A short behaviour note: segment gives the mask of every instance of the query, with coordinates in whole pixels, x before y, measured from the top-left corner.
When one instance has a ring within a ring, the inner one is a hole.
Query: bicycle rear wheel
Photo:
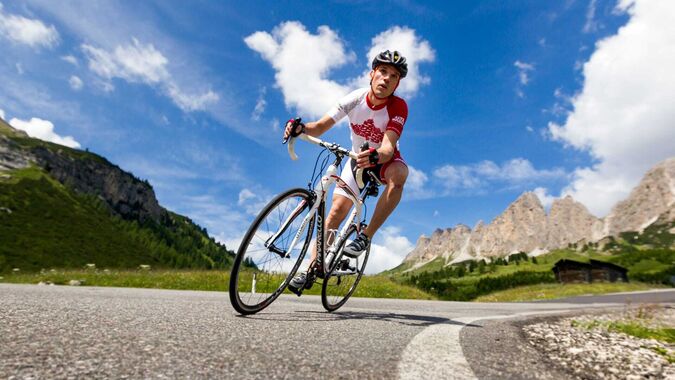
[[[334,311],[343,306],[355,290],[364,272],[370,250],[370,247],[362,254],[357,258],[351,258],[343,254],[344,248],[355,239],[358,233],[355,226],[353,224],[342,238],[337,246],[338,248],[333,260],[329,267],[329,271],[324,279],[322,287],[322,303],[325,309],[330,312]]]
[[[313,195],[306,189],[297,188],[278,195],[264,207],[252,224],[243,239],[236,255],[231,273],[229,291],[231,303],[235,310],[242,314],[252,314],[260,311],[271,304],[284,290],[302,262],[313,234],[314,216],[305,222],[313,201]],[[290,244],[297,234],[298,240],[291,250]],[[300,230],[306,230],[305,234]]]

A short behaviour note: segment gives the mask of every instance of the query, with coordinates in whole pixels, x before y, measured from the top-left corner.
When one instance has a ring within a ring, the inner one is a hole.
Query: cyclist
[[[407,103],[393,93],[408,71],[406,60],[399,52],[386,50],[378,54],[372,61],[369,87],[356,90],[345,96],[318,121],[306,123],[303,131],[299,125],[292,131],[294,120],[289,120],[284,131],[284,138],[302,133],[317,137],[324,133],[343,118],[348,117],[351,132],[352,150],[358,153],[358,160],[349,160],[342,170],[341,177],[351,188],[354,193],[358,194],[360,190],[356,185],[355,172],[357,168],[371,168],[386,187],[379,198],[369,225],[344,250],[345,255],[357,257],[367,250],[374,235],[399,203],[408,174],[408,169],[398,149],[398,142],[408,115]],[[344,189],[336,186],[326,224],[326,230],[337,229],[349,213],[352,203],[348,198]],[[310,287],[315,278],[308,278],[307,272],[300,272],[289,282],[289,289],[299,295],[300,289]],[[359,153],[360,148],[364,142],[368,142],[369,149]],[[311,255],[311,267],[316,258],[316,246]]]

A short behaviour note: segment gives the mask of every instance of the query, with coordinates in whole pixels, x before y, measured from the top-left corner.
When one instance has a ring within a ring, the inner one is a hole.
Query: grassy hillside
[[[508,259],[497,259],[489,264],[485,261],[468,261],[445,267],[439,258],[421,267],[406,272],[403,268],[410,267],[408,263],[385,273],[394,281],[414,286],[441,299],[450,300],[467,301],[508,289],[536,285],[546,289],[556,283],[552,270],[554,263],[563,258],[584,262],[594,259],[609,262],[627,268],[630,281],[665,285],[669,285],[671,276],[675,276],[675,250],[648,246],[628,244],[624,239],[618,239],[613,251],[598,251],[591,248],[581,252],[569,249],[559,250],[530,259],[524,253],[511,255]],[[642,285],[637,288],[647,287]]]
[[[99,268],[132,268],[144,264],[156,267],[187,268],[224,268],[229,266],[233,255],[223,246],[210,239],[205,231],[186,218],[172,213],[161,224],[152,222],[141,223],[122,219],[116,215],[97,197],[75,193],[52,178],[39,168],[33,167],[4,173],[0,180],[0,272],[6,272],[18,267],[23,271],[32,271],[44,268],[76,268],[92,262]]]

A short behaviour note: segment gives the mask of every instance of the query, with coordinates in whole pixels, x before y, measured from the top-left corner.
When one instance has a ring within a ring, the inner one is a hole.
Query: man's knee
[[[328,223],[335,221],[335,222],[340,223],[346,216],[351,208],[351,202],[348,198],[344,197],[336,196],[333,200],[328,216]]]
[[[408,176],[408,170],[407,166],[401,163],[397,162],[390,167],[389,167],[386,174],[387,178],[387,187],[394,190],[402,191]]]

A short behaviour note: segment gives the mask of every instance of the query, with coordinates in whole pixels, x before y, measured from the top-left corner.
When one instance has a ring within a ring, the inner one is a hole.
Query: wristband
[[[373,166],[377,165],[379,161],[379,154],[375,148],[369,148],[369,163]]]

